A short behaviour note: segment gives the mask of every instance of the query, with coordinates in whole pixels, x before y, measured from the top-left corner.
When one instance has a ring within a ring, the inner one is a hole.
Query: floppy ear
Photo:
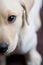
[[[25,22],[27,22],[27,24],[29,24],[28,19],[29,12],[31,9],[34,3],[34,0],[20,0],[20,2],[23,8],[23,18],[22,16],[23,20],[23,22],[24,20],[23,25],[24,23]]]
[[[27,11],[27,12],[32,8],[34,1],[35,0],[21,0],[19,1],[23,4],[21,5],[24,5]]]

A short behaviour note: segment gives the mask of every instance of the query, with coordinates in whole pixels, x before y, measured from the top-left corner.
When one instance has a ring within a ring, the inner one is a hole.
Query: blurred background
[[[41,29],[39,30],[37,34],[38,34],[38,44],[37,49],[42,56],[42,60],[43,58],[43,4],[40,12],[40,13],[42,25]],[[7,58],[7,65],[27,65],[25,63],[25,59],[23,55],[12,55],[8,57]],[[42,65],[43,65],[43,59],[42,61]]]

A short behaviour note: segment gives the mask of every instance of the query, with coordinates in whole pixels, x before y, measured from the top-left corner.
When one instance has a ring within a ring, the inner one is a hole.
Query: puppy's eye
[[[14,23],[16,19],[16,16],[14,15],[12,15],[8,17],[8,22],[10,23]]]

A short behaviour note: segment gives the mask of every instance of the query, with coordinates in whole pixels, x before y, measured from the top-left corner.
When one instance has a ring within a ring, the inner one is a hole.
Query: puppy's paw
[[[38,57],[32,57],[30,61],[31,62],[27,62],[27,65],[41,65],[42,59],[40,55],[36,56]]]

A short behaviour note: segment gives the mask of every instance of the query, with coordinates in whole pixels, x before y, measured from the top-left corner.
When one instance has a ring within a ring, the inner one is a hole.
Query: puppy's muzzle
[[[2,54],[6,52],[8,48],[8,44],[4,42],[0,42],[0,54]]]

